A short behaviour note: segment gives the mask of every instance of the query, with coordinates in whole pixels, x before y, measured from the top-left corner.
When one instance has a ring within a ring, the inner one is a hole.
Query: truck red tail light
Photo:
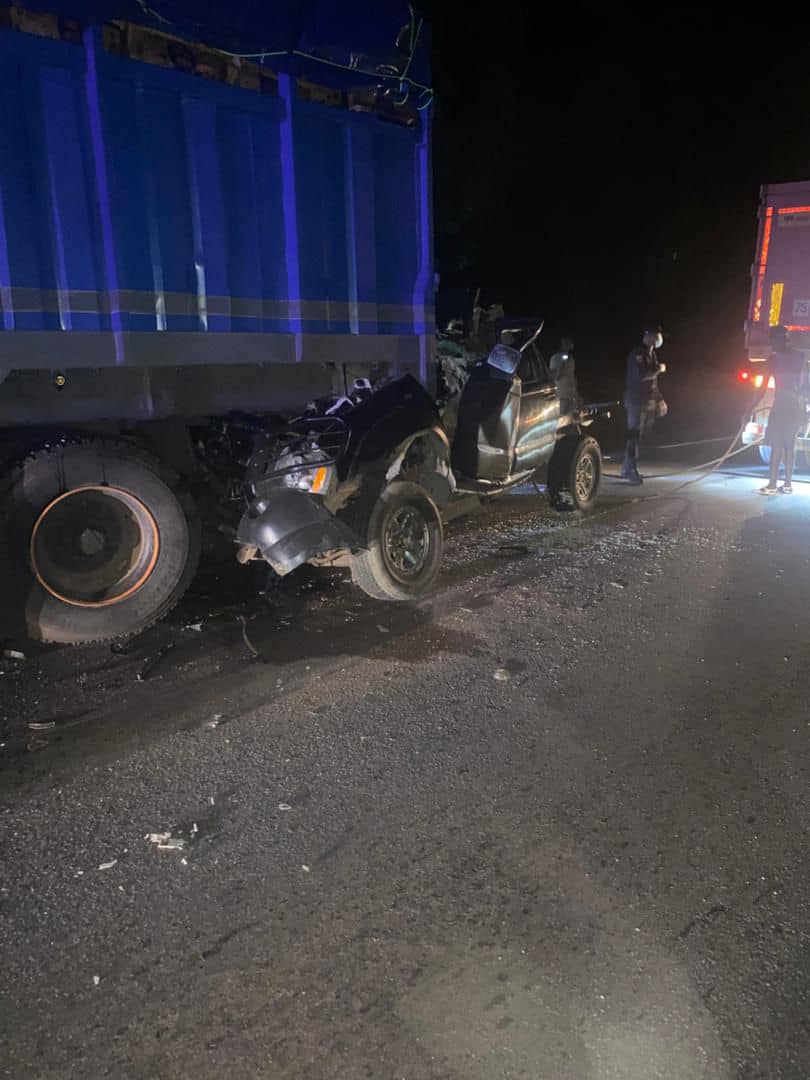
[[[753,373],[747,369],[743,369],[738,372],[738,380],[757,389],[761,389],[765,383],[765,375],[761,373]],[[771,390],[775,389],[775,380],[772,374],[767,380],[767,389]]]

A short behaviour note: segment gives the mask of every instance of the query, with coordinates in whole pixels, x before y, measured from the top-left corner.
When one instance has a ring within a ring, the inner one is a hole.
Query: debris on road
[[[171,652],[175,647],[174,642],[169,642],[158,650],[156,654],[147,661],[138,672],[136,677],[138,681],[146,681],[154,672],[158,666]]]
[[[174,836],[169,832],[153,833],[147,834],[146,839],[160,850],[183,850],[186,846],[186,839],[180,836]]]
[[[284,812],[290,811],[293,807],[289,804],[283,802],[278,804],[278,810]]]
[[[217,713],[207,722],[205,726],[210,729],[215,729],[223,724],[227,722],[227,721],[223,714]]]
[[[505,543],[497,545],[499,546],[490,552],[491,556],[496,557],[523,557],[531,554],[531,550],[526,544],[520,543]]]
[[[493,678],[497,681],[507,681],[511,679],[511,674],[509,670],[505,668],[499,668],[494,671]]]
[[[616,581],[611,581],[608,583],[610,587],[620,590],[622,590],[626,587],[624,583]]]
[[[236,616],[241,628],[242,637],[245,645],[251,654],[256,659],[262,659],[261,654],[251,641],[248,635],[247,628],[247,621],[244,615],[241,614]]]
[[[380,624],[377,624],[377,628],[380,633],[386,634],[390,633],[390,629]]]
[[[21,661],[26,660],[26,655],[22,652],[18,650],[9,648],[5,648],[3,651],[3,658]]]
[[[98,866],[98,871],[104,871],[112,868],[117,864],[118,860],[115,858],[111,860],[103,863]]]
[[[66,713],[52,719],[41,721],[30,721],[26,724],[29,730],[37,732],[45,732],[77,726],[78,724],[87,722],[91,715],[91,710],[84,709],[76,712]]]
[[[94,974],[93,978],[93,982],[94,986],[98,986],[100,983],[100,976]]]
[[[306,864],[302,864],[301,868],[303,872],[308,873],[310,872],[310,866]]]
[[[187,624],[182,629],[186,631],[202,632],[203,626],[203,622],[199,622],[195,623]]]
[[[183,852],[190,855],[200,842],[210,842],[219,835],[218,826],[221,819],[221,813],[210,810],[196,812],[194,818],[180,823],[176,823],[164,831],[146,834],[145,839],[156,846],[158,850]],[[209,797],[209,803],[213,806],[213,797]]]

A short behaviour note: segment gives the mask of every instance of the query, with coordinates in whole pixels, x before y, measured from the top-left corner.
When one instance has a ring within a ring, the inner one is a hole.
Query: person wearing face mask
[[[627,359],[624,405],[626,418],[626,447],[621,477],[634,484],[644,483],[638,469],[638,455],[640,442],[649,431],[655,419],[666,415],[667,407],[658,387],[658,376],[666,370],[666,366],[658,360],[656,350],[663,346],[663,336],[660,328],[644,330],[641,344],[631,351]]]

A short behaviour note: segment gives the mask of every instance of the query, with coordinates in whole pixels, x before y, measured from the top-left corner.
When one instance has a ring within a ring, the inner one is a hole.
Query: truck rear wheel
[[[395,481],[387,486],[366,512],[359,514],[354,527],[368,545],[367,549],[351,555],[352,580],[369,595],[379,600],[409,600],[425,594],[434,584],[439,572],[443,551],[443,532],[441,518],[437,506],[421,486],[407,481]]]
[[[0,616],[5,632],[51,643],[81,644],[119,639],[141,631],[167,613],[181,597],[196,571],[200,545],[200,526],[193,503],[177,491],[177,477],[157,461],[127,444],[88,442],[46,448],[29,456],[14,472],[0,499],[3,532],[0,536],[0,566],[5,577],[2,591],[9,606]]]
[[[599,445],[595,438],[587,436],[579,438],[572,436],[561,441],[556,447],[548,469],[547,487],[550,500],[554,508],[560,510],[569,509],[590,510],[596,502],[602,472],[602,459]]]

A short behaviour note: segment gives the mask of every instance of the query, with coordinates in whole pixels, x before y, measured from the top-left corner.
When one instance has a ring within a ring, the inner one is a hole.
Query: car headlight
[[[285,487],[316,494],[325,494],[329,489],[333,468],[329,466],[318,466],[312,468],[292,471],[285,474],[282,478],[282,482]]]

